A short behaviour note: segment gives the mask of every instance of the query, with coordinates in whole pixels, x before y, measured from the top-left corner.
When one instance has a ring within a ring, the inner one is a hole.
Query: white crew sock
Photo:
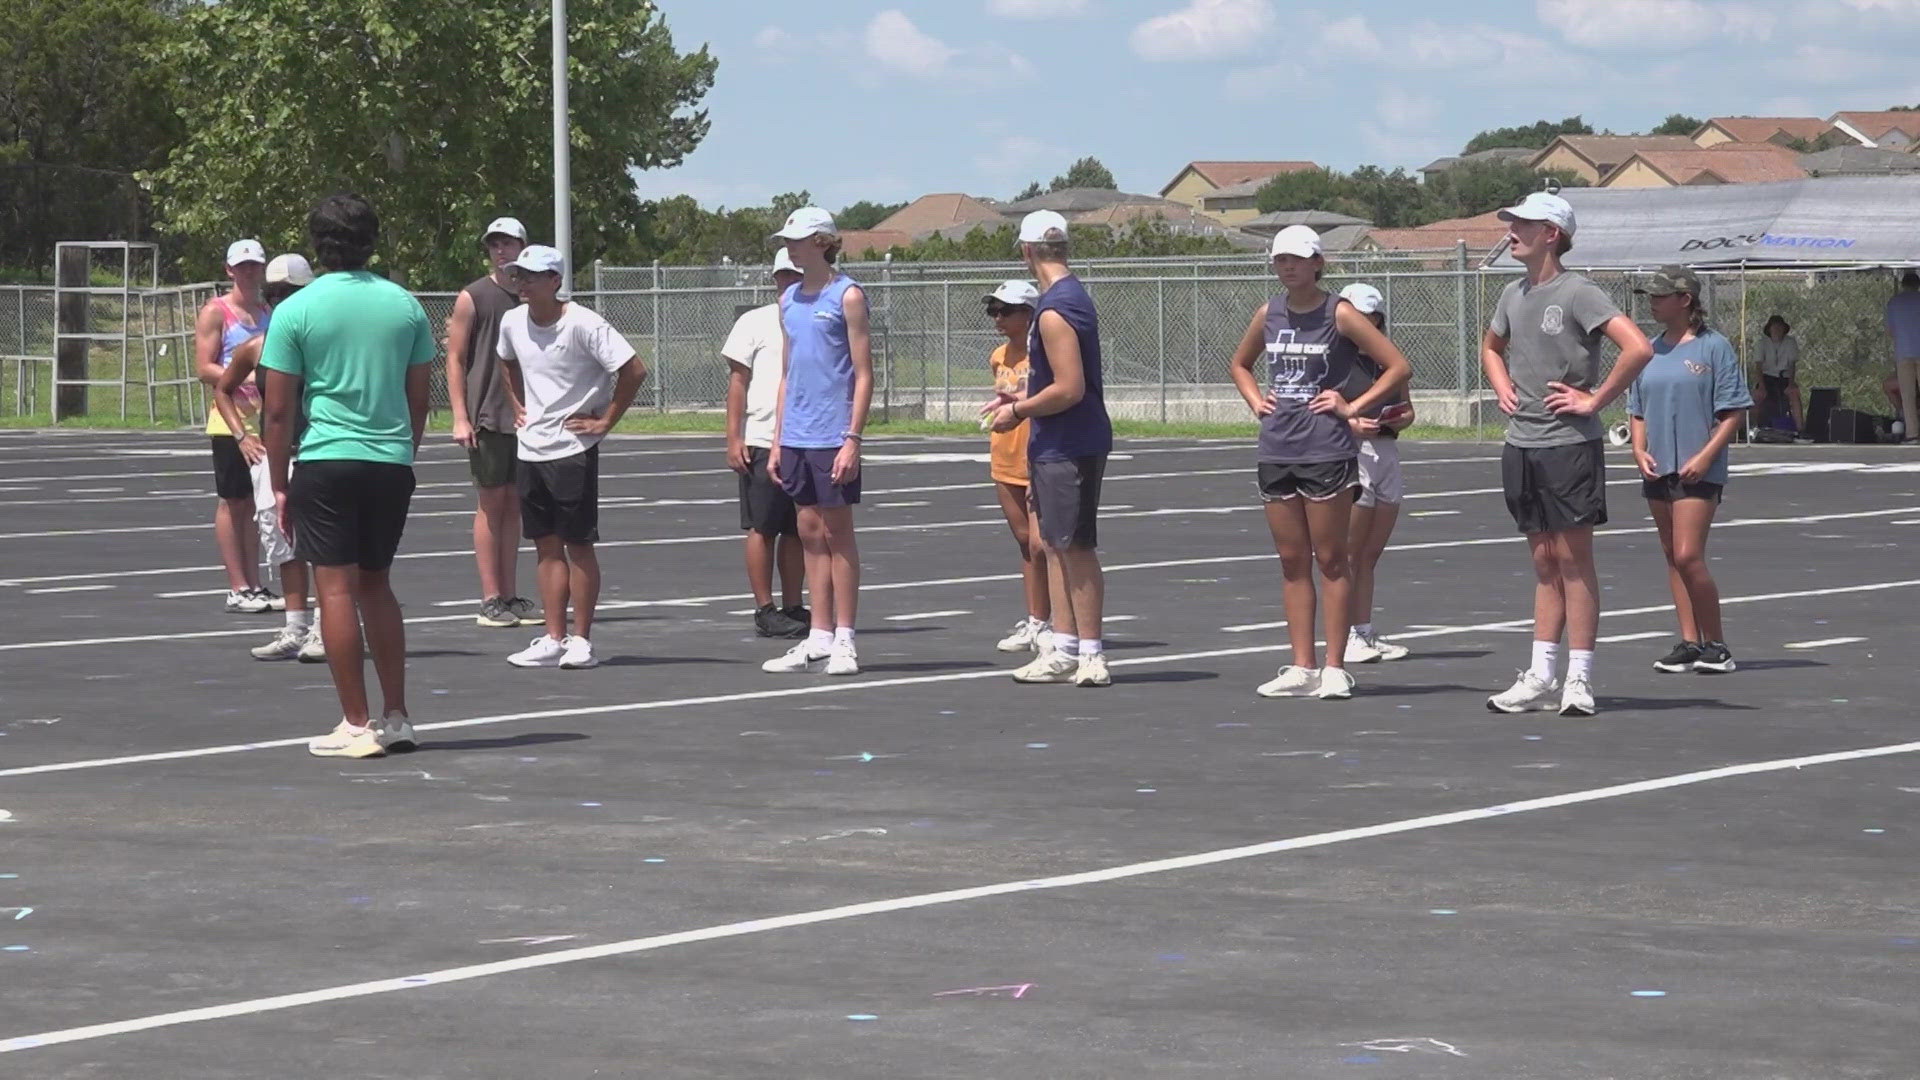
[[[1373,624],[1369,622],[1355,625],[1351,629],[1351,634],[1364,640],[1371,641],[1373,636]]]
[[[312,609],[301,609],[297,610],[289,608],[285,613],[287,627],[303,630],[311,629],[314,622]]]
[[[1535,640],[1532,645],[1532,659],[1530,672],[1543,682],[1550,681],[1554,678],[1559,646],[1558,641],[1545,641]]]
[[[1079,655],[1083,657],[1103,654],[1104,650],[1103,640],[1098,638],[1089,638],[1080,640],[1079,649]]]
[[[837,627],[833,633],[831,641],[835,644],[845,644],[850,646],[854,643],[855,631],[853,627]]]
[[[830,651],[834,638],[833,632],[818,628],[814,628],[810,630],[807,642],[809,654],[823,655]]]
[[[1076,636],[1068,635],[1056,631],[1053,636],[1053,647],[1060,655],[1068,657],[1078,657],[1080,642]]]
[[[1594,650],[1570,649],[1568,655],[1569,659],[1568,672],[1569,678],[1576,677],[1581,677],[1591,680],[1595,654]]]

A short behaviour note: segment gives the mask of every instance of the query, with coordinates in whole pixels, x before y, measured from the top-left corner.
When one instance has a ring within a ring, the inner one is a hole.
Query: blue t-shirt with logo
[[[1112,448],[1112,426],[1104,404],[1102,367],[1098,323],[1093,301],[1076,275],[1068,275],[1051,284],[1036,305],[1029,340],[1029,397],[1036,396],[1056,381],[1039,327],[1042,314],[1053,310],[1076,332],[1086,393],[1074,406],[1055,414],[1032,416],[1028,449],[1029,461],[1056,461],[1108,454]]]
[[[1628,409],[1631,415],[1644,421],[1648,450],[1660,475],[1675,474],[1708,443],[1720,412],[1750,408],[1753,403],[1732,342],[1716,331],[1708,330],[1676,345],[1663,334],[1653,340],[1654,357],[1629,388]],[[1723,486],[1728,480],[1728,452],[1724,447],[1701,480]]]

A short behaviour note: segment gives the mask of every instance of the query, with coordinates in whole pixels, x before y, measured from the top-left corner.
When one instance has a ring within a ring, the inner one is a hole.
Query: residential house
[[[1608,188],[1644,188],[1763,182],[1803,179],[1808,175],[1799,164],[1800,154],[1773,143],[1724,143],[1711,148],[1694,147],[1681,150],[1651,149],[1636,152],[1603,178],[1598,186]]]
[[[1847,145],[1803,155],[1799,159],[1799,167],[1811,177],[1911,175],[1920,172],[1920,155],[1901,150],[1853,145]]]
[[[1508,224],[1498,218],[1498,210],[1472,217],[1444,220],[1413,228],[1371,230],[1360,247],[1367,250],[1404,251],[1439,251],[1456,248],[1463,240],[1471,256],[1478,257],[1496,246],[1507,236]]]
[[[1713,117],[1693,133],[1691,138],[1699,147],[1708,148],[1728,143],[1746,143],[1809,144],[1824,148],[1829,145],[1857,142],[1854,138],[1839,129],[1830,121],[1814,117],[1738,117]]]
[[[1885,111],[1871,112],[1841,111],[1832,116],[1832,123],[1865,146],[1899,150],[1913,148],[1920,140],[1920,111]]]
[[[986,225],[991,229],[1006,221],[1005,212],[993,201],[958,193],[939,193],[921,196],[875,225],[874,230],[905,233],[916,238],[959,226]]]
[[[848,261],[876,258],[895,247],[908,247],[920,237],[906,232],[876,228],[872,230],[848,230],[841,233],[841,260]]]
[[[1635,153],[1645,150],[1698,150],[1698,144],[1686,136],[1560,135],[1534,156],[1530,163],[1537,172],[1564,171],[1586,180],[1590,184],[1597,184]]]
[[[1315,163],[1303,161],[1194,161],[1187,163],[1159,193],[1160,197],[1200,210],[1200,196],[1220,189],[1253,181],[1265,181],[1280,173],[1303,171],[1320,168]]]
[[[1464,164],[1501,162],[1505,161],[1530,162],[1540,151],[1534,148],[1520,147],[1494,147],[1469,154],[1439,158],[1418,170],[1425,181],[1431,181],[1436,175]]]
[[[1002,209],[1009,219],[1015,220],[1036,210],[1052,210],[1062,214],[1070,223],[1111,227],[1127,225],[1140,220],[1159,219],[1175,230],[1198,235],[1224,235],[1232,231],[1222,222],[1183,203],[1154,196],[1099,188],[1070,188],[1004,204]]]
[[[1240,227],[1246,234],[1268,241],[1284,227],[1302,225],[1312,228],[1319,234],[1325,250],[1334,252],[1351,250],[1363,241],[1371,228],[1371,223],[1364,219],[1324,210],[1311,209],[1268,212],[1242,223]]]
[[[1209,216],[1229,225],[1242,226],[1259,215],[1256,196],[1260,189],[1271,181],[1271,177],[1251,180],[1221,188],[1202,195],[1199,200],[1199,210]]]

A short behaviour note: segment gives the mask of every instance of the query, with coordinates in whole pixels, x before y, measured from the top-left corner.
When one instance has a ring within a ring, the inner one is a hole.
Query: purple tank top
[[[1285,295],[1275,296],[1268,303],[1265,333],[1270,388],[1277,406],[1262,422],[1258,445],[1259,462],[1275,464],[1305,464],[1345,460],[1357,456],[1357,444],[1346,421],[1331,413],[1317,414],[1310,411],[1307,404],[1323,390],[1344,387],[1358,354],[1357,347],[1338,331],[1334,315],[1340,298],[1330,294],[1318,308],[1307,312],[1289,311]]]

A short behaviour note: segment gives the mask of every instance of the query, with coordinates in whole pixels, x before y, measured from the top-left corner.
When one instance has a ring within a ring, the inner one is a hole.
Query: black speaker
[[[1830,414],[1839,406],[1840,392],[1838,388],[1814,388],[1809,391],[1805,408],[1806,434],[1816,442],[1833,442],[1830,425]]]
[[[1876,422],[1877,418],[1870,414],[1847,408],[1836,408],[1829,411],[1829,428],[1832,442],[1846,444],[1872,444],[1880,441]]]

